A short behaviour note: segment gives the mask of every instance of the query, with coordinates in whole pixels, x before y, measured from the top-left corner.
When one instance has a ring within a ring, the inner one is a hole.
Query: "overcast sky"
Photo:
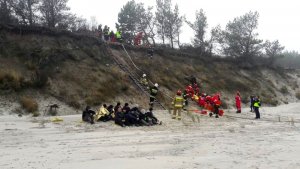
[[[223,30],[229,21],[250,11],[258,11],[260,15],[258,29],[259,37],[264,40],[270,40],[272,41],[278,39],[280,43],[284,46],[286,50],[295,50],[300,52],[300,1],[296,0],[172,0],[174,6],[177,2],[181,14],[186,16],[188,20],[193,21],[195,20],[195,11],[202,8],[206,14],[208,21],[209,28],[220,24]],[[99,24],[107,25],[114,29],[121,7],[126,4],[127,0],[69,0],[69,4],[72,12],[89,20],[91,16],[95,16]],[[193,36],[193,31],[186,25],[182,28],[181,43],[190,43]],[[137,2],[143,2],[147,6],[155,6],[155,0],[134,0]]]

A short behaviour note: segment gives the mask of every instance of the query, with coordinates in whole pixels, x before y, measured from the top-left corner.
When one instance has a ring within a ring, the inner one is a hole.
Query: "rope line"
[[[143,70],[139,69],[133,61],[131,57],[128,53],[126,49],[122,43],[122,46],[128,57],[136,69],[140,70],[141,71]]]
[[[143,74],[143,72],[134,62],[132,58],[128,53],[124,45],[122,44],[121,44],[125,52],[132,63],[136,69],[142,72]],[[167,92],[163,91],[161,93],[171,99],[173,99],[173,97],[172,97],[165,93]],[[154,84],[150,79],[148,81],[152,84],[150,85],[154,85]]]

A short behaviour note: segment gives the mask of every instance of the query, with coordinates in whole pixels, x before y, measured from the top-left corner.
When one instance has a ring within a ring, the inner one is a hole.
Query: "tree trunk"
[[[179,50],[180,48],[180,36],[179,31],[177,37],[178,39],[177,43]]]
[[[33,25],[33,17],[32,4],[32,0],[28,0],[27,3],[29,12],[29,16],[28,21],[29,19],[29,24],[30,26]]]
[[[54,3],[53,0],[50,0],[50,23],[49,27],[54,28],[55,26],[55,21],[56,17],[55,19]]]
[[[173,43],[173,35],[170,35],[171,48],[173,49],[174,48]]]

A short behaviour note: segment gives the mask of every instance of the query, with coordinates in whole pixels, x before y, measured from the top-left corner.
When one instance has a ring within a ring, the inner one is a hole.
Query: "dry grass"
[[[27,111],[25,112],[34,113],[38,111],[38,104],[33,98],[26,96],[25,96],[20,99],[20,103],[23,109],[24,108]]]
[[[7,90],[11,89],[16,91],[21,89],[22,85],[24,81],[23,77],[21,77],[21,75],[15,71],[13,70],[9,70],[3,71],[5,70],[0,70],[0,90]]]
[[[300,99],[300,94],[299,90],[296,94],[296,97],[299,101]]]
[[[274,99],[270,97],[264,97],[262,100],[262,104],[273,105],[271,106],[276,106],[280,103],[279,102],[276,98]]]
[[[283,94],[288,94],[288,90],[286,86],[282,86],[280,89],[280,92]]]

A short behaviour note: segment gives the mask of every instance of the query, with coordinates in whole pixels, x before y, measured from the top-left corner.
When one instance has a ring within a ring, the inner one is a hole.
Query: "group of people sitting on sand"
[[[123,107],[119,101],[116,106],[110,105],[108,106],[105,104],[102,105],[97,112],[93,111],[90,106],[87,106],[85,110],[83,111],[82,116],[82,120],[89,123],[93,124],[96,122],[106,122],[111,120],[115,122],[115,124],[119,125],[123,127],[128,126],[149,126],[161,124],[163,123],[157,119],[154,115],[153,113],[153,109],[151,108],[147,111],[144,109],[140,109],[139,105],[135,105],[134,104],[132,108],[130,108],[128,103],[125,103]]]

